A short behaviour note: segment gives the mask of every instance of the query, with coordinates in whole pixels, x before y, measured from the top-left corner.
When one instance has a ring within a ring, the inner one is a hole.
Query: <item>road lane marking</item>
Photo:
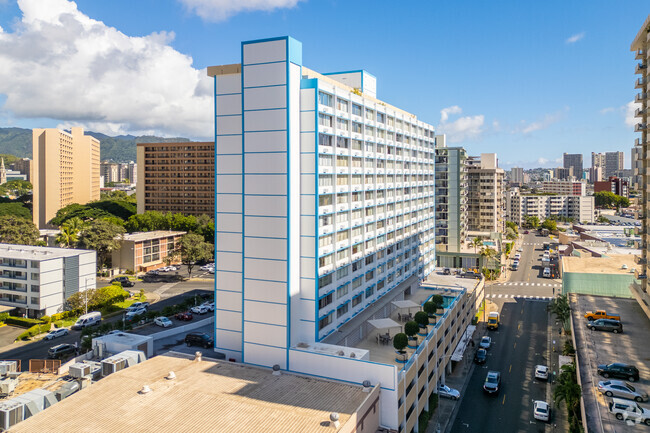
[[[511,372],[512,366],[511,364],[509,368],[509,374]]]
[[[521,328],[521,322],[518,326],[518,330],[522,329]]]
[[[516,348],[516,343],[515,341],[513,349]]]
[[[505,405],[506,396],[505,394],[502,401],[502,405]]]

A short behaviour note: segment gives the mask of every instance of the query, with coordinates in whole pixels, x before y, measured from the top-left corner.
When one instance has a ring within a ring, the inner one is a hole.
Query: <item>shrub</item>
[[[438,294],[435,294],[437,295],[433,295],[430,299],[429,302],[431,302],[436,306],[436,310],[442,308],[442,307],[444,304],[444,299],[442,295]]]
[[[16,326],[25,328],[29,328],[33,326],[43,324],[42,320],[28,318],[16,317],[11,316],[5,319],[5,323]]]
[[[402,333],[397,333],[393,338],[393,345],[396,350],[401,353],[405,350],[404,349],[408,344],[408,337],[406,334]]]
[[[162,316],[166,316],[168,317],[173,315],[174,313],[174,308],[170,306],[167,306],[162,309]]]
[[[423,307],[424,312],[428,314],[428,316],[433,316],[436,312],[437,308],[436,304],[430,301],[426,301]]]
[[[23,333],[19,334],[16,340],[27,340],[33,337],[42,333],[48,332],[50,329],[50,324],[39,324],[41,325],[36,325],[29,328],[25,331]]]
[[[418,311],[420,312],[415,313],[414,319],[418,324],[421,328],[426,328],[426,327],[429,323],[429,317],[427,313],[423,311]]]
[[[414,321],[410,321],[406,323],[404,328],[405,330],[406,335],[407,335],[412,338],[413,337],[419,332],[420,327],[418,323]]]
[[[51,320],[50,316],[45,315],[40,318],[40,320],[44,323],[48,324],[52,321]]]
[[[6,321],[6,319],[10,317],[9,313],[0,313],[0,322],[2,322]]]

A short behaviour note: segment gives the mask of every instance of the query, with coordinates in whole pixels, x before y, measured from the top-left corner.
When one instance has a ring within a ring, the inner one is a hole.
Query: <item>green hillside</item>
[[[87,131],[86,133],[100,140],[100,157],[102,161],[107,160],[111,160],[115,162],[121,162],[136,161],[136,144],[142,142],[142,143],[155,142],[186,142],[191,140],[184,138],[177,137],[171,138],[166,138],[154,136],[140,136],[124,135],[113,137],[104,134]],[[0,154],[10,154],[20,158],[25,157],[32,158],[32,133],[31,129],[18,128],[0,128]]]

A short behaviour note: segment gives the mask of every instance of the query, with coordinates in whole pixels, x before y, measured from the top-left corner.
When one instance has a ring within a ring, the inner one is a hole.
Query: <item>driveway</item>
[[[15,340],[18,335],[22,333],[25,329],[7,325],[7,326],[0,327],[0,350],[5,347],[11,345]]]

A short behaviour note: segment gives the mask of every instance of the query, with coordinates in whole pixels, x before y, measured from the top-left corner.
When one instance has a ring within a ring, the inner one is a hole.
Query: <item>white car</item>
[[[549,267],[545,267],[543,271],[543,277],[546,278],[550,278],[551,274],[550,268]]]
[[[488,336],[483,336],[479,344],[479,346],[480,348],[489,349],[491,345],[491,338]]]
[[[195,313],[196,314],[204,314],[208,313],[209,310],[207,306],[205,305],[199,305],[191,308],[191,312]]]
[[[61,328],[50,331],[44,338],[46,340],[51,340],[58,337],[64,336],[69,334],[69,333],[68,329],[64,328]]]
[[[635,402],[618,398],[613,398],[609,405],[608,404],[610,412],[614,413],[617,419],[622,420],[643,423],[650,426],[650,410],[644,408]]]
[[[535,400],[533,403],[533,410],[534,418],[541,421],[548,422],[550,419],[550,409],[549,404],[545,402],[540,400]]]
[[[547,366],[543,365],[537,365],[535,368],[535,378],[537,379],[544,380],[548,380],[549,374],[549,369]]]
[[[521,254],[517,253],[516,255],[515,253],[514,259],[516,260],[520,260],[521,256]]]
[[[521,247],[517,249],[517,252],[523,252],[523,247],[522,249]]]
[[[438,387],[437,392],[440,397],[444,397],[449,398],[453,400],[457,400],[460,398],[460,394],[458,390],[454,389],[442,384],[441,383]]]
[[[127,312],[125,316],[126,320],[132,320],[135,316],[139,316],[143,315],[147,312],[146,308],[139,308]]]
[[[161,327],[165,328],[169,327],[173,325],[172,321],[169,318],[160,316],[154,319],[154,324]]]
[[[207,302],[201,305],[204,306],[208,309],[208,312],[213,312],[215,310],[215,306],[214,302]]]

